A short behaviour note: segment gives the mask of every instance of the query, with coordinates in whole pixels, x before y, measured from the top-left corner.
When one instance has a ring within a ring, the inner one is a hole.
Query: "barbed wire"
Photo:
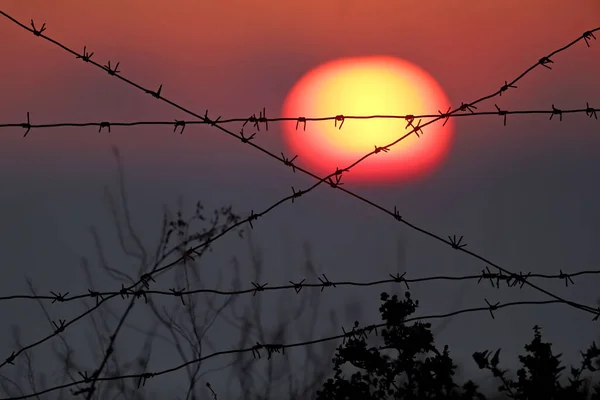
[[[146,299],[148,295],[157,295],[179,297],[185,306],[183,296],[188,296],[205,293],[227,296],[251,294],[255,295],[260,292],[269,291],[294,290],[297,294],[304,288],[318,288],[322,291],[326,288],[334,288],[346,286],[355,286],[364,287],[381,285],[391,283],[404,283],[409,290],[409,283],[422,283],[434,281],[454,281],[477,280],[477,285],[483,281],[489,281],[493,287],[500,288],[500,282],[506,282],[507,287],[514,287],[518,285],[522,289],[527,279],[546,279],[563,280],[566,287],[576,284],[572,278],[584,275],[600,275],[600,270],[583,270],[570,273],[566,273],[561,270],[558,274],[522,273],[507,275],[501,272],[495,273],[486,268],[480,274],[460,275],[453,276],[441,275],[413,278],[405,278],[406,273],[393,275],[389,274],[390,278],[370,281],[332,281],[324,274],[317,278],[319,282],[310,283],[304,278],[297,282],[289,281],[290,284],[271,286],[266,283],[250,282],[252,286],[245,289],[233,290],[201,289],[180,289],[170,288],[166,291],[162,290],[146,290],[142,289],[130,290],[123,285],[121,290],[101,292],[88,289],[86,293],[68,296],[69,292],[63,293],[50,291],[51,295],[18,295],[0,296],[0,301],[23,299],[47,301],[53,303],[65,303],[86,298],[94,298],[98,302],[108,296],[119,296],[123,299],[133,296]]]
[[[5,398],[0,400],[19,400],[31,398],[58,390],[80,385],[91,385],[98,381],[111,381],[127,379],[138,379],[138,387],[144,386],[147,380],[154,377],[171,373],[191,365],[213,358],[226,355],[242,353],[252,353],[255,358],[262,358],[261,351],[267,352],[267,359],[271,359],[274,353],[285,353],[285,349],[307,346],[330,341],[354,337],[366,338],[373,332],[378,335],[377,329],[395,325],[387,323],[372,324],[359,328],[356,322],[351,330],[347,331],[342,327],[342,334],[324,337],[311,340],[287,344],[275,343],[257,343],[253,346],[215,352],[181,364],[173,367],[154,372],[101,377],[95,373],[88,375],[87,371],[77,371],[82,380],[56,386],[27,395]],[[558,300],[530,301],[520,301],[503,303],[497,302],[492,304],[485,298],[486,306],[466,308],[443,314],[435,314],[402,319],[402,323],[446,318],[458,315],[485,311],[489,312],[491,317],[495,319],[494,311],[505,308],[528,305],[565,304]],[[72,395],[92,394],[95,390],[93,386],[71,390]]]
[[[141,121],[119,122],[112,121],[86,122],[63,122],[48,124],[31,124],[29,112],[27,112],[27,121],[20,123],[6,123],[0,124],[0,128],[8,128],[17,127],[26,129],[25,136],[32,129],[67,127],[99,127],[98,132],[106,128],[110,134],[112,127],[125,127],[155,125],[169,125],[174,126],[173,132],[176,132],[177,128],[181,127],[180,134],[182,134],[187,125],[206,125],[211,123],[205,121],[187,120],[161,121]],[[597,113],[600,109],[592,107],[586,101],[586,108],[574,109],[558,109],[552,104],[552,109],[540,110],[505,110],[501,109],[495,104],[497,111],[486,111],[466,113],[449,114],[447,118],[499,115],[503,117],[503,125],[506,126],[507,115],[524,115],[528,114],[541,115],[550,115],[550,120],[557,114],[562,122],[562,115],[585,113],[588,117],[598,119]],[[416,119],[429,119],[438,118],[440,114],[425,114],[417,115],[408,114],[404,115],[344,115],[344,120],[353,119],[361,120],[368,119],[402,119],[408,121]],[[303,130],[306,130],[306,122],[339,121],[338,116],[330,116],[326,117],[286,117],[264,118],[264,122],[273,122],[296,121],[296,131],[300,123],[304,124]],[[224,124],[238,122],[245,122],[249,118],[232,118],[220,120],[217,124]],[[250,140],[253,136],[246,139]]]
[[[189,249],[184,255],[174,262],[160,268],[156,267],[149,273],[143,274],[137,282],[127,289],[132,289],[140,284],[147,285],[153,274],[163,271],[183,261],[185,257],[197,252],[199,248],[206,246],[241,224],[248,223],[253,228],[252,221],[257,219],[286,201],[291,201],[310,191],[326,181],[330,186],[356,198],[390,215],[400,222],[414,229],[484,262],[507,274],[511,273],[481,256],[464,248],[466,244],[462,242],[463,237],[457,238],[455,234],[447,239],[419,227],[405,220],[399,213],[395,206],[393,212],[361,196],[341,187],[341,175],[365,159],[382,151],[386,152],[393,146],[413,133],[417,133],[424,127],[441,119],[447,120],[450,116],[460,111],[476,109],[475,104],[490,98],[500,95],[510,88],[517,88],[513,85],[527,74],[539,66],[551,69],[548,65],[554,62],[549,58],[570,47],[582,39],[589,48],[589,39],[596,39],[594,35],[600,28],[584,32],[583,35],[570,43],[542,58],[510,83],[506,83],[497,91],[470,103],[463,103],[454,110],[449,109],[446,113],[439,112],[440,116],[424,124],[419,121],[415,127],[410,120],[411,131],[395,141],[383,147],[375,146],[375,150],[369,153],[341,171],[338,167],[335,172],[323,178],[317,176],[293,163],[295,157],[290,160],[282,154],[282,158],[251,142],[251,138],[247,138],[242,135],[238,135],[224,128],[218,124],[220,117],[215,120],[209,119],[207,110],[204,117],[190,111],[161,96],[162,84],[157,91],[147,89],[121,76],[118,69],[119,63],[112,67],[109,62],[103,66],[94,62],[90,59],[93,54],[88,53],[85,46],[83,54],[79,54],[58,42],[42,34],[45,29],[45,23],[40,29],[36,29],[32,19],[32,30],[0,10],[1,14],[23,28],[31,32],[37,37],[41,37],[60,47],[86,62],[104,70],[108,73],[169,104],[212,125],[247,144],[280,161],[292,168],[294,172],[298,170],[318,180],[316,184],[303,191],[296,191],[292,188],[293,194],[282,199],[258,215],[252,210],[249,217],[230,226],[219,234],[200,244]],[[527,285],[555,299],[571,306],[597,315],[595,308],[564,299],[525,280]],[[259,123],[264,123],[269,130],[264,107],[258,118],[254,115],[248,118],[244,124],[252,122],[259,131]],[[14,360],[14,352],[0,367]],[[87,313],[66,324],[61,325],[62,329],[74,322]],[[335,120],[343,123],[344,115],[338,115]],[[96,307],[103,302],[116,296],[112,296],[100,302]],[[556,109],[555,114],[561,115],[560,110]],[[48,339],[47,338],[37,342],[38,344]],[[111,343],[115,340],[113,335]],[[22,353],[22,348],[17,354]]]

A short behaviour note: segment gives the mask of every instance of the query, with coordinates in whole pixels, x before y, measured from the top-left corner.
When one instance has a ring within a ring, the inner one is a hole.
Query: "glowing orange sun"
[[[317,117],[373,115],[408,115],[437,114],[438,110],[446,111],[451,104],[439,84],[426,72],[415,65],[401,59],[384,56],[370,56],[334,60],[312,69],[299,79],[286,96],[282,109],[282,115],[286,117]],[[410,131],[406,119],[345,119],[341,130],[339,121],[306,122],[306,131],[302,122],[288,121],[283,122],[284,139],[293,155],[298,155],[298,164],[321,176],[331,174],[338,168],[346,168],[378,146],[388,145]],[[443,162],[450,148],[453,136],[454,126],[451,118],[443,128],[441,121],[425,126],[418,136],[414,133],[384,152],[372,155],[343,175],[343,182],[349,181],[367,183],[409,181],[429,175]]]

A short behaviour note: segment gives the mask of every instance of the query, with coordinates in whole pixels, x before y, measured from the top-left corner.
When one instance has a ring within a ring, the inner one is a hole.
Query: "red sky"
[[[278,113],[287,91],[300,76],[310,68],[337,57],[376,54],[398,56],[421,66],[436,78],[456,105],[493,92],[505,79],[512,79],[542,56],[600,24],[600,4],[595,0],[579,0],[577,7],[566,7],[563,0],[482,2],[478,1],[370,1],[368,8],[360,1],[246,1],[238,0],[207,2],[176,0],[165,2],[142,0],[94,2],[93,8],[87,2],[59,0],[51,1],[5,1],[1,9],[25,23],[34,18],[38,26],[45,22],[47,35],[80,52],[85,44],[96,61],[120,61],[122,75],[146,87],[156,88],[162,83],[164,96],[201,114],[207,108],[216,115],[244,117],[266,107],[271,117]],[[20,123],[30,110],[34,122],[45,122],[189,118],[183,114],[77,60],[60,49],[3,19],[0,25],[1,77],[0,119]],[[215,154],[227,154],[227,166],[240,160],[260,160],[263,156],[244,149],[231,138],[207,128],[188,129],[189,135],[174,140],[170,128],[114,129],[112,136],[98,134],[94,128],[35,131],[36,140],[22,141],[18,130],[2,131],[0,143],[4,151],[2,166],[18,169],[38,163],[55,165],[58,158],[82,162],[105,158],[109,144],[118,144],[131,161],[158,164],[173,160],[175,152],[181,162],[196,163],[199,158],[221,165]],[[600,77],[594,71],[600,64],[600,54],[581,45],[557,57],[554,72],[535,71],[522,82],[518,93],[506,99],[512,107],[549,108],[548,96],[564,96],[564,90],[575,92],[582,102],[600,89]],[[261,144],[281,148],[278,130],[264,135]],[[212,145],[203,147],[197,139],[200,132]],[[472,145],[484,139],[472,138]],[[493,101],[486,106],[493,110]]]

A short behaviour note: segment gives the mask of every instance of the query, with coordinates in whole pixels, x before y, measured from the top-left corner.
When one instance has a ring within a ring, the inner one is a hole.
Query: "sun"
[[[337,59],[318,66],[304,74],[289,91],[282,106],[282,116],[287,117],[313,117],[387,115],[411,115],[438,114],[438,110],[447,111],[450,103],[441,86],[423,69],[405,60],[387,56],[369,56]],[[329,175],[339,168],[346,168],[377,147],[390,144],[410,131],[406,119],[345,119],[340,130],[341,121],[308,121],[304,131],[304,123],[295,121],[283,121],[283,136],[291,156],[297,155],[298,164],[321,176]],[[373,183],[404,182],[423,178],[433,173],[444,161],[452,144],[454,125],[451,119],[442,127],[442,120],[426,126],[419,135],[413,134],[391,147],[388,152],[380,152],[369,157],[343,175],[343,182]]]

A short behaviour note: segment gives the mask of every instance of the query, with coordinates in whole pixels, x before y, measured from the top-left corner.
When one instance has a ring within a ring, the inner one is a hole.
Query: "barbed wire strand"
[[[312,345],[325,342],[353,337],[366,337],[374,331],[378,335],[378,329],[394,325],[385,323],[367,325],[362,328],[354,327],[347,332],[342,326],[342,334],[314,339],[309,341],[298,342],[286,344],[274,343],[267,344],[257,342],[253,347],[240,348],[215,352],[199,358],[185,362],[177,366],[155,372],[143,372],[145,373],[101,377],[87,374],[84,370],[77,373],[84,379],[70,383],[59,385],[27,395],[5,398],[0,400],[21,400],[34,397],[54,391],[80,385],[89,384],[95,381],[111,381],[125,379],[138,379],[138,387],[145,385],[147,379],[177,371],[189,365],[195,364],[209,359],[221,356],[240,353],[252,353],[255,358],[262,358],[261,351],[266,351],[269,359],[276,353],[284,353],[285,349]],[[458,315],[486,311],[495,319],[494,312],[500,309],[526,305],[537,305],[564,304],[564,302],[557,300],[531,301],[520,301],[503,303],[497,302],[492,304],[485,298],[486,306],[467,308],[446,313],[405,318],[402,323],[446,318]],[[90,387],[70,391],[73,395],[77,395],[90,392]]]
[[[354,286],[365,287],[381,285],[391,283],[404,283],[409,290],[409,283],[425,283],[433,281],[454,281],[477,280],[478,285],[482,281],[490,281],[492,287],[500,288],[500,282],[506,282],[507,287],[524,286],[524,281],[531,279],[563,280],[566,287],[576,284],[572,278],[585,275],[600,275],[600,270],[583,270],[570,273],[566,273],[561,270],[558,274],[522,273],[511,275],[506,275],[502,273],[495,273],[486,268],[479,274],[462,275],[458,276],[438,275],[415,278],[405,278],[406,273],[394,275],[389,274],[390,278],[370,281],[332,281],[324,274],[317,278],[319,282],[305,282],[305,277],[297,282],[289,281],[289,285],[268,286],[268,283],[251,282],[252,287],[236,290],[198,289],[169,288],[168,291],[160,290],[146,290],[142,289],[130,290],[123,287],[119,292],[111,291],[103,292],[90,290],[86,293],[68,296],[69,292],[63,293],[50,291],[51,295],[18,295],[0,296],[0,301],[6,300],[29,299],[34,300],[49,301],[53,303],[65,303],[86,298],[102,299],[107,296],[123,296],[123,299],[130,296],[143,297],[150,295],[168,296],[179,297],[184,302],[182,296],[188,296],[205,293],[227,296],[251,294],[255,295],[259,292],[270,291],[293,290],[298,294],[303,288],[320,288],[322,292],[324,288],[334,288],[346,286]]]
[[[178,127],[182,127],[181,134],[186,126],[191,125],[206,125],[210,122],[191,120],[159,121],[141,121],[119,122],[104,121],[96,122],[63,122],[48,124],[31,124],[28,118],[28,122],[16,123],[6,123],[0,124],[0,128],[11,128],[16,127],[21,128],[25,127],[29,129],[41,129],[63,127],[86,127],[90,126],[99,127],[98,133],[106,128],[110,134],[112,127],[125,127],[155,125],[169,125],[174,126],[174,133]],[[483,116],[498,115],[504,117],[504,126],[506,126],[506,115],[524,115],[528,114],[533,115],[550,115],[550,119],[560,111],[560,115],[585,113],[588,117],[598,119],[597,112],[600,112],[600,108],[595,108],[586,103],[586,108],[574,109],[557,109],[552,104],[552,109],[544,110],[502,110],[496,105],[497,111],[487,111],[467,113],[460,113],[449,115],[448,118]],[[431,119],[439,117],[439,114],[433,114],[411,115],[356,115],[344,116],[344,120],[351,119],[408,119],[412,118],[417,119]],[[287,117],[265,118],[264,122],[272,122],[295,121],[298,123],[311,121],[316,122],[335,120],[337,116],[330,116],[328,117]],[[230,123],[247,121],[247,118],[231,118],[218,121],[220,125]]]

